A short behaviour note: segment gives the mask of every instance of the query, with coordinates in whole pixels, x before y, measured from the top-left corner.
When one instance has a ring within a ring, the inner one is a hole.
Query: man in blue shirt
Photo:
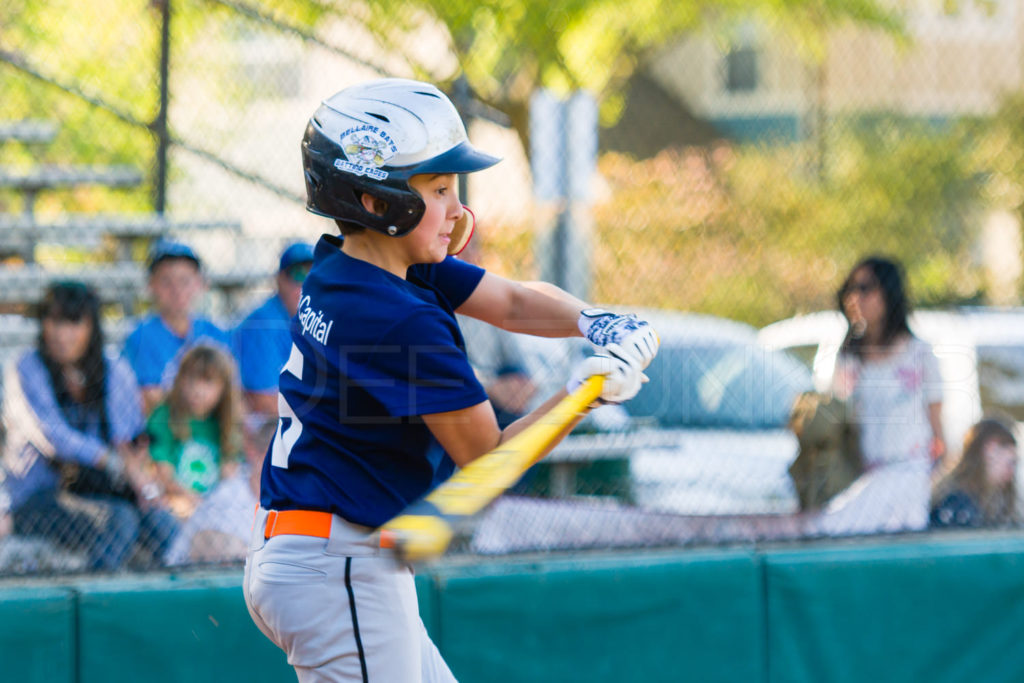
[[[325,101],[308,123],[302,146],[309,210],[336,220],[344,239],[328,235],[320,238],[291,329],[292,346],[280,377],[278,429],[263,465],[260,501],[246,563],[244,594],[254,623],[284,650],[300,682],[327,681],[455,681],[419,619],[412,572],[380,548],[378,527],[468,463],[535,423],[567,394],[562,389],[534,411],[503,429],[467,358],[455,311],[516,331],[552,336],[585,335],[610,354],[589,357],[574,373],[567,390],[594,374],[606,375],[601,400],[621,403],[637,393],[644,378],[642,370],[655,354],[658,339],[647,324],[632,318],[595,310],[552,285],[514,283],[451,257],[469,240],[471,216],[459,202],[457,174],[483,170],[499,160],[472,147],[452,102],[433,85],[398,79],[383,79],[346,89]]]
[[[288,246],[281,254],[277,276],[277,291],[233,329],[232,340],[239,365],[241,384],[248,409],[253,412],[276,417],[279,374],[288,357],[291,344],[290,321],[297,311],[303,283],[313,263],[313,248],[309,244],[298,242]]]
[[[142,392],[144,412],[147,416],[163,398],[173,382],[179,359],[186,351],[201,342],[229,347],[229,338],[224,331],[208,319],[194,314],[195,306],[205,287],[200,260],[193,250],[185,244],[161,238],[153,245],[148,259],[149,281],[155,312],[146,317],[126,339],[123,354],[135,373]]]

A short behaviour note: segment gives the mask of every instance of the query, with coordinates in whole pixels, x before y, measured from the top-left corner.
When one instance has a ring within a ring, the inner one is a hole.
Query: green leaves
[[[817,151],[813,143],[778,146],[728,146],[665,152],[653,159],[641,162],[606,154],[599,168],[614,194],[596,209],[595,300],[705,312],[763,324],[801,312],[834,307],[834,291],[850,267],[865,254],[885,252],[906,264],[912,293],[919,304],[934,305],[976,300],[984,296],[984,276],[973,255],[984,215],[991,208],[1013,208],[998,199],[1024,196],[1024,126],[1019,115],[992,122],[964,121],[938,125],[886,116],[832,122],[823,173],[811,172]]]
[[[897,11],[875,0],[728,0],[684,2],[673,0],[556,0],[549,2],[498,0],[378,0],[365,6],[370,13],[364,24],[380,38],[400,47],[404,41],[395,34],[404,32],[411,38],[418,23],[408,24],[406,19],[429,14],[446,30],[461,69],[477,96],[493,107],[506,113],[519,127],[526,124],[521,113],[533,91],[542,86],[562,93],[581,88],[594,93],[602,104],[602,122],[612,125],[621,109],[622,88],[635,69],[655,51],[692,32],[706,28],[726,35],[740,23],[758,20],[773,28],[782,40],[793,43],[812,64],[823,60],[828,29],[845,22],[856,22],[899,34],[902,25]],[[411,57],[411,51],[406,50],[416,73],[432,73],[432,80],[451,81],[460,73],[439,73]],[[527,130],[519,129],[520,137],[527,140]]]

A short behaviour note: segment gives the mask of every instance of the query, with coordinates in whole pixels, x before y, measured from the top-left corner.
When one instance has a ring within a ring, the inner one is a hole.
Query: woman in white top
[[[860,432],[861,448],[867,470],[851,487],[828,503],[821,520],[821,532],[831,534],[885,532],[924,529],[928,524],[932,464],[946,452],[941,421],[941,381],[937,360],[930,345],[912,334],[907,323],[909,307],[901,266],[890,259],[875,256],[862,260],[851,271],[838,292],[838,305],[850,325],[839,352],[833,380],[834,394],[851,401]]]

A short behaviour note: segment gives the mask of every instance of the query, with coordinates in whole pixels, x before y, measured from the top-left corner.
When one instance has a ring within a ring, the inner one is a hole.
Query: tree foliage
[[[984,286],[971,252],[981,213],[994,206],[1019,211],[1024,195],[1024,101],[1010,99],[993,120],[962,121],[941,128],[881,115],[830,125],[824,160],[817,141],[774,147],[719,145],[711,149],[670,150],[644,163],[610,154],[599,163],[608,191],[596,210],[594,299],[609,303],[640,304],[713,313],[759,323],[830,305],[836,282],[860,255],[881,250],[905,261],[919,302],[938,303],[984,297]],[[728,44],[737,26],[753,17],[815,64],[824,58],[829,30],[850,21],[901,36],[900,4],[872,0],[728,0],[695,2],[583,0],[525,3],[508,0],[384,0],[344,4],[320,0],[175,0],[172,85],[204,65],[202,56],[188,46],[252,31],[253,20],[335,38],[328,25],[357,25],[377,38],[376,48],[404,62],[411,72],[446,85],[463,75],[478,98],[507,114],[525,141],[529,97],[540,86],[562,91],[584,88],[597,94],[607,120],[615,115],[624,82],[652,52],[683,34],[706,29]],[[6,144],[0,163],[26,166],[39,163],[145,163],[153,158],[154,137],[145,126],[158,114],[158,2],[9,0],[0,4],[0,50],[29,57],[33,64],[105,102],[142,125],[134,125],[5,64],[0,64],[0,119],[35,117],[59,121],[62,130],[53,145],[37,148]],[[41,211],[145,210],[149,205],[149,188],[131,192],[86,192],[43,199]],[[527,227],[505,226],[486,234],[503,273],[530,276],[532,234]],[[255,95],[240,90],[231,73],[223,71],[214,93],[226,102]],[[11,197],[0,194],[0,210],[17,210]]]
[[[992,207],[1019,211],[1024,189],[1024,121],[1009,103],[994,121],[968,120],[940,127],[885,116],[837,124],[823,176],[804,172],[812,143],[772,147],[720,145],[667,151],[642,163],[617,154],[604,155],[598,167],[609,191],[595,209],[593,300],[609,303],[704,312],[761,325],[799,313],[835,307],[834,291],[855,261],[873,252],[893,256],[905,264],[915,303],[926,306],[985,301],[985,281],[975,252],[984,213]],[[485,253],[503,253],[501,265],[519,277],[533,277],[528,241],[521,239],[521,230],[503,228],[487,231]]]
[[[218,97],[226,107],[253,97],[255,93],[239,88],[237,74],[232,68],[194,49],[205,41],[236,46],[255,28],[278,22],[279,33],[287,26],[301,30],[315,25],[336,9],[308,0],[279,0],[255,4],[240,0],[93,0],[85,3],[68,0],[6,0],[0,4],[0,50],[11,63],[0,62],[0,120],[38,119],[59,123],[58,135],[52,145],[6,145],[0,148],[0,163],[19,168],[43,164],[133,165],[150,174],[155,173],[156,127],[160,104],[160,38],[163,2],[171,2],[171,62],[170,85],[172,104],[193,86],[188,79],[200,76],[205,97]],[[91,187],[68,192],[43,193],[36,205],[40,213],[55,213],[73,206],[75,211],[140,211],[152,208],[153,181],[133,190],[110,191]],[[18,201],[14,193],[0,193],[0,209],[17,210]],[[180,134],[173,114],[170,119],[171,136]],[[53,81],[48,83],[29,74],[32,70]]]
[[[898,31],[898,15],[880,0],[710,0],[682,3],[658,0],[623,3],[610,0],[556,0],[547,4],[506,0],[381,0],[347,3],[330,0],[152,0],[127,4],[121,0],[95,0],[91,2],[10,0],[0,5],[0,49],[111,107],[118,117],[0,62],[0,118],[21,118],[28,114],[60,119],[62,127],[57,143],[43,150],[4,149],[5,158],[20,163],[56,160],[87,160],[91,163],[130,163],[153,158],[156,141],[148,126],[158,117],[160,12],[163,1],[172,2],[172,98],[178,83],[202,69],[205,79],[222,79],[214,95],[224,99],[252,97],[253,93],[240,92],[229,69],[217,75],[215,64],[204,64],[190,46],[207,38],[227,42],[259,24],[316,41],[336,25],[357,26],[377,40],[377,50],[406,65],[413,73],[445,85],[464,75],[477,98],[507,115],[525,144],[528,138],[529,96],[540,86],[562,91],[584,88],[598,95],[604,120],[610,123],[622,107],[622,86],[637,67],[653,51],[684,34],[706,26],[722,32],[753,15],[777,26],[786,40],[813,47],[828,26],[850,20]],[[138,207],[146,204],[150,189],[116,193]],[[90,199],[108,196],[102,191],[89,193]]]
[[[595,94],[602,106],[602,121],[611,125],[621,108],[623,87],[636,68],[656,50],[686,34],[706,27],[725,37],[738,23],[757,18],[776,28],[781,38],[798,46],[810,58],[822,54],[827,29],[850,21],[898,34],[902,26],[897,6],[875,0],[710,0],[679,2],[671,0],[643,0],[625,3],[618,0],[555,0],[549,3],[525,3],[520,0],[376,0],[368,4],[367,26],[381,39],[407,55],[409,62],[434,80],[449,81],[463,74],[478,98],[506,114],[524,141],[528,138],[528,108],[530,95],[540,86],[562,92],[585,89]],[[428,17],[446,29],[460,70],[455,73],[437,73],[416,58],[407,37],[413,35]]]
[[[149,122],[155,114],[157,93],[153,85],[158,34],[144,2],[131,11],[125,11],[124,3],[110,0],[82,3],[60,0],[42,3],[25,0],[14,0],[0,4],[0,48],[36,69],[59,76],[61,80],[91,94],[101,94],[127,115]],[[56,122],[61,126],[53,144],[42,146],[3,146],[3,163],[22,168],[39,164],[137,164],[138,160],[153,158],[151,136],[146,130],[134,130],[109,113],[83,104],[81,100],[8,65],[0,62],[0,120],[31,118]],[[82,211],[109,209],[112,205],[142,207],[149,201],[148,190],[107,192],[93,188],[75,194],[75,203]],[[59,209],[64,201],[49,195],[41,197],[38,207],[44,212]],[[11,195],[5,203],[15,202]]]

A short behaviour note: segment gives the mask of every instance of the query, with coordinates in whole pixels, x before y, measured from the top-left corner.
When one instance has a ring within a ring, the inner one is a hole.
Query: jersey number
[[[287,469],[290,452],[303,431],[303,425],[279,390],[278,397],[278,410],[279,418],[271,455],[271,465]],[[301,381],[303,373],[304,359],[297,347],[293,343],[289,358],[280,374],[290,373]]]

